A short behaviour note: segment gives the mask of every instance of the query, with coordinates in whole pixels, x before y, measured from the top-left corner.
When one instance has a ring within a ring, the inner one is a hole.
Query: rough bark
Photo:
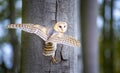
[[[21,64],[21,73],[77,73],[77,67],[76,69],[77,63],[77,55],[76,50],[80,48],[73,48],[66,46],[62,45],[58,45],[58,47],[56,53],[56,58],[58,62],[57,64],[53,64],[49,61],[51,61],[51,57],[46,57],[42,55],[42,50],[44,46],[44,41],[40,38],[37,36],[33,34],[28,34],[30,33],[23,32],[22,35],[22,54],[21,59],[22,57]],[[51,27],[53,26],[55,22],[60,21],[64,21],[68,23],[68,29],[67,34],[74,36],[77,38],[78,36],[78,32],[76,31],[78,26],[78,25],[77,3],[78,0],[23,0],[23,9],[22,13],[23,19],[23,23],[36,23],[46,27]]]
[[[98,34],[97,29],[96,21],[97,17],[97,0],[81,0],[81,23],[82,35],[81,33],[82,37],[82,46],[83,50],[82,48],[83,58],[83,73],[98,73],[98,51],[97,42],[98,44],[97,37],[97,32]]]

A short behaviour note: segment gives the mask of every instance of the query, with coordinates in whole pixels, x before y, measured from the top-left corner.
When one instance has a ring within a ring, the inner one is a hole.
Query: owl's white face
[[[67,28],[67,23],[65,22],[58,22],[53,26],[55,27],[53,27],[55,31],[62,33],[66,32]]]

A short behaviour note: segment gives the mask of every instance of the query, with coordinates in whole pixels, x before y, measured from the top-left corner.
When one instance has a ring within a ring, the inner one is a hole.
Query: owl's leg
[[[52,57],[52,63],[57,63],[57,61],[55,57]]]
[[[57,61],[54,54],[53,56],[52,54],[52,63],[57,63]]]

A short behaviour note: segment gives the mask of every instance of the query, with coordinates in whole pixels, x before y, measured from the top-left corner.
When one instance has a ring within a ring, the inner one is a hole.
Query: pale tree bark
[[[82,45],[83,61],[83,73],[98,73],[98,48],[97,44],[98,46],[97,42],[98,44],[97,37],[97,32],[98,34],[97,29],[96,21],[97,17],[97,0],[81,0],[81,23],[82,35],[81,33],[82,37]]]
[[[77,51],[80,48],[74,48],[62,45],[58,45],[58,47],[56,53],[56,58],[58,62],[57,64],[52,64],[51,61],[51,57],[47,57],[43,56],[42,51],[42,50],[44,46],[44,41],[36,35],[23,32],[22,35],[22,48],[21,53],[22,51],[21,62],[21,73],[80,73],[78,72],[77,71],[77,54],[78,56]],[[23,0],[23,9],[22,13],[23,19],[23,23],[36,23],[46,27],[51,27],[58,21],[64,21],[68,23],[68,30],[66,33],[73,36],[77,38],[79,36],[77,30],[79,29],[78,16],[78,1],[80,0]]]

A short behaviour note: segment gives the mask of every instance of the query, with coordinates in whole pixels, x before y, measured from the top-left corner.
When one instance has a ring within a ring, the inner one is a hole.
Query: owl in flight
[[[26,32],[32,33],[37,35],[45,41],[45,46],[43,50],[43,55],[46,56],[52,56],[52,62],[55,63],[57,62],[55,58],[55,52],[57,48],[57,44],[63,44],[74,47],[80,47],[80,42],[75,39],[71,36],[65,35],[64,32],[66,32],[67,28],[67,23],[65,22],[58,22],[53,26],[53,30],[52,34],[49,34],[50,32],[48,29],[38,24],[12,24],[8,25],[8,28],[18,28]]]

